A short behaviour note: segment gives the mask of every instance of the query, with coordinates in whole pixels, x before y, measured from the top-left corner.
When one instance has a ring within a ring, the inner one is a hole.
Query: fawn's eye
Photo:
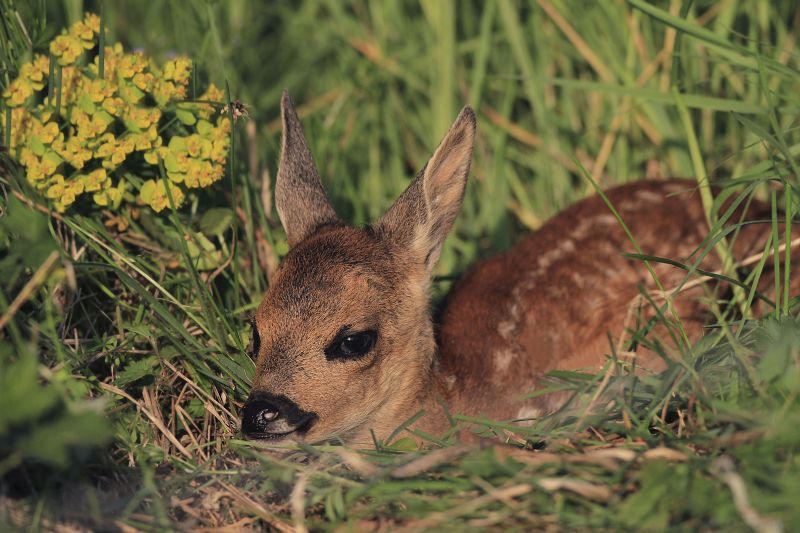
[[[377,336],[375,331],[370,330],[364,332],[340,334],[328,347],[325,351],[326,359],[330,360],[339,359],[351,359],[361,357],[367,354],[374,346]]]
[[[247,348],[247,353],[250,357],[254,359],[258,356],[260,349],[260,339],[256,325],[254,319],[251,323],[251,334],[249,342]]]

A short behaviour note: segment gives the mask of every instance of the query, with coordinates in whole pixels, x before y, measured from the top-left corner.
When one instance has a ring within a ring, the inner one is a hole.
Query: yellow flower
[[[84,22],[85,26],[89,28],[94,34],[99,34],[100,30],[100,17],[93,13],[88,13],[85,15]]]
[[[46,192],[46,196],[51,199],[59,198],[64,195],[65,189],[64,177],[60,174],[55,174],[48,183],[48,188]]]
[[[74,37],[84,41],[92,41],[94,37],[94,33],[92,29],[83,21],[77,21],[71,26],[69,30],[69,34]]]
[[[213,141],[212,149],[210,155],[210,159],[220,164],[224,164],[228,156],[228,143],[227,139],[223,140],[217,140]]]
[[[107,193],[110,201],[114,207],[118,207],[122,199],[123,191],[119,188],[112,188],[107,191]]]
[[[224,175],[224,170],[221,166],[213,164],[207,161],[197,160],[192,160],[190,164],[184,181],[187,187],[194,188],[206,187],[219,180]]]
[[[122,139],[116,139],[112,137],[111,141],[102,146],[103,150],[102,154],[95,153],[97,157],[105,158],[101,165],[105,168],[112,169],[120,165],[134,149],[134,143],[130,138]]]
[[[187,162],[186,171],[183,177],[183,181],[188,188],[201,188],[200,177],[203,172],[203,161],[192,159]]]
[[[192,157],[205,159],[209,158],[212,151],[212,143],[208,140],[203,138],[196,134],[186,137],[186,144],[185,144],[187,153]]]
[[[198,99],[200,100],[214,102],[222,102],[224,99],[224,93],[212,83],[202,95]],[[205,119],[209,119],[215,111],[214,105],[206,104],[197,104],[198,115]]]
[[[99,168],[82,177],[84,188],[84,190],[88,192],[97,191],[107,187],[109,185],[109,181],[105,168]]]
[[[120,83],[118,89],[118,93],[122,100],[130,104],[135,104],[139,102],[146,94],[133,84],[131,83]]]
[[[118,142],[119,147],[124,153],[128,154],[132,153],[135,149],[135,144],[133,140],[128,137],[123,138],[125,139],[119,139]]]
[[[192,71],[192,61],[184,56],[163,63],[162,68],[141,52],[126,54],[119,43],[105,47],[105,73],[100,79],[97,56],[87,67],[77,64],[84,50],[95,46],[100,27],[100,17],[89,13],[81,20],[50,42],[50,54],[62,67],[60,85],[61,108],[57,117],[48,101],[36,103],[49,78],[50,56],[38,55],[20,67],[20,75],[3,90],[3,103],[11,109],[11,138],[9,154],[23,166],[29,184],[51,199],[54,208],[63,212],[83,194],[91,194],[96,204],[114,209],[129,198],[122,180],[115,188],[109,172],[127,163],[131,154],[140,150],[145,163],[154,167],[163,159],[169,181],[147,180],[135,198],[159,212],[169,205],[169,192],[178,206],[184,202],[187,188],[207,187],[222,177],[229,148],[230,123],[225,117],[220,118],[215,105],[182,103],[184,113],[163,138],[159,131],[162,114],[167,111],[174,118],[175,109],[168,103],[185,98]],[[201,98],[215,102],[223,101],[223,92],[211,84]],[[70,179],[64,179],[64,171],[93,169]],[[5,131],[6,113],[0,113],[0,131]]]
[[[123,49],[121,43],[116,43],[112,46],[106,46],[104,49],[105,79],[115,79],[119,62],[124,55]],[[96,76],[99,74],[99,54],[94,59],[93,63],[89,67],[89,71]],[[99,32],[99,23],[97,32]]]
[[[181,85],[184,85],[188,83],[191,72],[192,64],[191,60],[186,57],[179,57],[171,61],[168,61],[164,66],[163,79],[173,81]]]
[[[190,169],[190,165],[194,160],[190,158],[189,154],[185,152],[175,154],[176,164],[177,170],[183,172],[188,172]]]
[[[59,128],[57,123],[53,122],[47,122],[38,132],[38,134],[44,144],[52,144],[59,134]]]
[[[132,81],[138,88],[144,91],[150,91],[152,87],[155,78],[154,78],[153,74],[146,72],[140,72],[133,75]]]
[[[28,167],[38,163],[39,161],[38,157],[27,147],[22,149],[20,154],[19,161],[23,166]]]
[[[230,134],[231,128],[230,120],[226,117],[220,117],[217,122],[217,126],[214,134],[216,138],[228,138]]]
[[[109,122],[99,115],[95,115],[88,119],[84,120],[78,124],[78,129],[76,135],[80,138],[85,140],[94,138],[104,133],[108,129]]]
[[[44,86],[44,80],[47,73],[40,70],[35,63],[25,63],[20,69],[19,77],[27,80],[35,90],[41,90]]]
[[[28,80],[23,78],[18,78],[7,86],[3,93],[3,97],[6,99],[6,103],[11,107],[16,107],[22,105],[34,92],[34,88]]]
[[[84,184],[82,180],[78,179],[71,179],[67,184],[65,188],[65,192],[73,194],[77,196],[84,192]]]
[[[91,98],[92,102],[97,103],[103,102],[106,99],[112,97],[115,91],[114,85],[103,79],[98,79],[90,80],[84,77],[82,80],[82,91],[86,93]]]
[[[219,180],[223,177],[224,173],[224,167],[220,165],[214,165],[209,163],[210,169],[210,174],[211,182],[215,182]]]
[[[46,176],[49,176],[54,174],[57,168],[62,161],[62,159],[53,151],[47,151],[43,156],[41,160],[40,167],[41,172]]]
[[[145,151],[151,148],[151,142],[148,138],[146,133],[132,133],[129,137],[134,144],[135,150],[141,151]],[[156,164],[158,160],[154,161],[147,160],[147,156],[144,156],[148,163],[152,164]]]
[[[108,158],[113,152],[115,148],[116,142],[114,135],[110,133],[106,133],[101,136],[98,140],[97,146],[94,150],[94,156],[98,158]]]
[[[126,110],[126,104],[121,98],[117,97],[113,97],[104,99],[102,105],[103,109],[113,116],[118,117],[122,115]]]
[[[152,165],[157,165],[159,158],[165,159],[169,151],[166,147],[161,146],[155,147],[149,150],[145,151],[144,158],[146,162]]]
[[[84,146],[81,141],[77,136],[74,135],[69,137],[60,149],[56,147],[56,152],[62,157],[71,165],[77,169],[82,169],[86,162],[90,160],[93,156],[93,152]]]
[[[48,56],[40,54],[36,54],[32,63],[34,69],[40,73],[41,78],[37,77],[31,79],[38,80],[42,80],[49,75],[50,60]]]
[[[181,85],[176,85],[170,81],[158,80],[154,85],[151,92],[159,106],[165,106],[170,101],[176,99],[182,99],[186,97],[186,88]]]
[[[93,194],[93,199],[96,204],[100,206],[107,206],[109,202],[109,197],[108,193],[110,191],[100,191]]]
[[[134,131],[138,131],[147,130],[152,125],[157,123],[161,115],[159,108],[128,107],[123,118],[127,126]]]
[[[64,66],[73,64],[81,54],[83,50],[82,42],[73,36],[69,35],[60,35],[53,40],[50,45],[50,50],[53,56],[57,57],[60,65]]]
[[[28,165],[26,165],[26,180],[31,183],[35,184],[45,179],[46,175],[42,172],[40,163],[38,158],[34,161],[30,161]]]
[[[119,75],[127,79],[133,78],[135,74],[143,72],[147,65],[147,61],[141,52],[135,52],[135,53],[122,56],[117,69]]]
[[[154,211],[159,212],[170,205],[163,180],[156,181],[152,180],[147,180],[142,186],[139,192],[139,199],[144,203],[151,206]],[[169,190],[176,208],[183,203],[184,195],[180,188],[171,184]]]

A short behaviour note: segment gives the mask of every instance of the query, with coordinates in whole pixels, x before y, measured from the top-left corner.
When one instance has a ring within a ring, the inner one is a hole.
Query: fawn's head
[[[277,440],[296,438],[313,441],[337,437],[347,440],[361,440],[373,428],[379,435],[394,428],[417,409],[430,385],[435,346],[428,304],[428,289],[432,270],[461,205],[470,164],[476,119],[471,108],[464,108],[428,163],[384,216],[376,224],[362,229],[345,226],[337,217],[324,190],[290,98],[285,92],[281,101],[283,126],[282,148],[275,192],[276,206],[291,246],[255,315],[252,334],[256,373],[251,394],[243,411],[243,431],[249,438]]]

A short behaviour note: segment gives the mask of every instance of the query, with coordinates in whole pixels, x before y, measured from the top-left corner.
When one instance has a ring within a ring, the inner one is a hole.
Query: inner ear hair
[[[424,262],[428,271],[432,269],[439,257],[444,240],[452,228],[462,202],[471,161],[476,125],[474,110],[465,106],[429,161],[418,174],[406,190],[384,216],[378,225],[383,231],[392,236],[411,252]]]

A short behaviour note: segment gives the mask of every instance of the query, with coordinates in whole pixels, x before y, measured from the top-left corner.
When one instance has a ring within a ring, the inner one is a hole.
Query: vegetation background
[[[734,307],[708,288],[715,317],[707,336],[658,377],[634,377],[611,364],[599,375],[555,374],[552,386],[576,392],[567,408],[526,428],[457,416],[453,422],[484,433],[496,446],[464,447],[450,435],[432,439],[430,450],[415,450],[400,431],[370,451],[334,446],[301,446],[276,456],[238,438],[237,415],[254,369],[246,352],[248,321],[286,244],[269,195],[279,142],[278,103],[281,90],[290,88],[327,188],[340,215],[358,225],[372,221],[386,209],[429,155],[464,103],[478,110],[479,136],[464,208],[438,266],[437,299],[469,263],[510,247],[515,240],[593,189],[647,177],[685,176],[714,182],[774,203],[772,249],[792,241],[791,231],[779,232],[777,222],[794,216],[798,186],[800,79],[797,34],[800,5],[787,1],[501,0],[340,1],[264,2],[254,0],[0,1],[0,85],[7,86],[23,62],[86,11],[102,12],[108,40],[162,59],[184,53],[196,60],[198,79],[213,81],[246,105],[250,117],[235,124],[235,146],[226,178],[180,211],[137,219],[128,212],[124,231],[99,212],[70,212],[54,217],[44,199],[30,196],[16,164],[4,156],[0,189],[0,528],[153,531],[223,527],[288,531],[350,529],[698,529],[780,531],[800,523],[800,382],[797,307],[785,290],[795,267],[767,253],[745,269],[731,270],[747,291]],[[769,298],[773,309],[766,320],[743,320],[755,295],[749,288],[766,261],[780,263],[782,276]],[[733,222],[710,201],[710,244],[689,261],[712,251]],[[206,236],[214,269],[202,269],[182,243],[197,232]]]

